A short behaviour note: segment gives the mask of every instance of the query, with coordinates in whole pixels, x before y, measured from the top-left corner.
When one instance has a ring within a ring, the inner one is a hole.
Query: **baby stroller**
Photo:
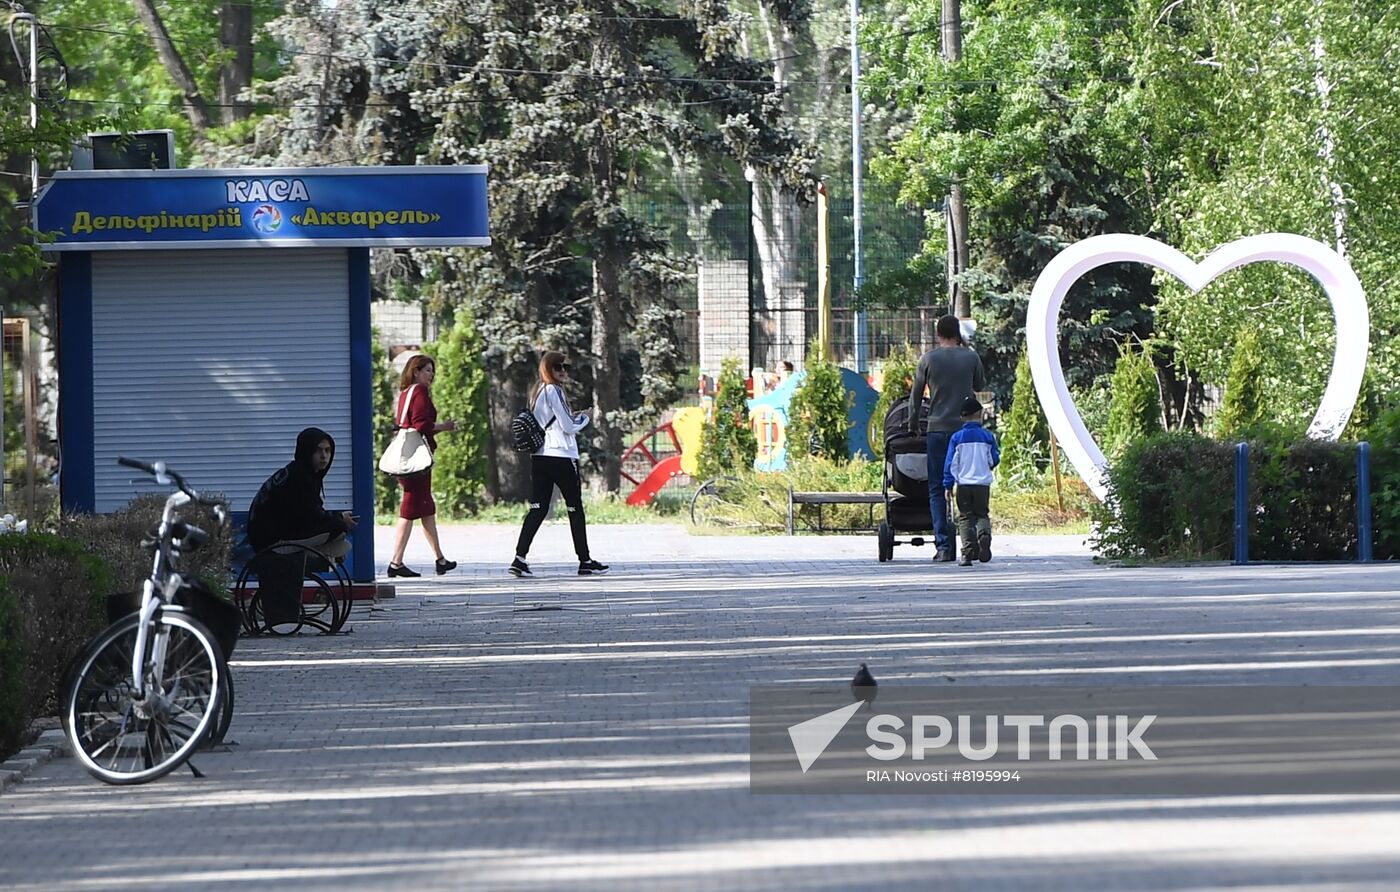
[[[928,401],[921,398],[918,409],[917,434],[909,434],[910,398],[906,397],[893,402],[884,419],[884,458],[883,491],[886,515],[878,530],[878,561],[885,562],[892,560],[894,546],[904,544],[920,546],[932,541],[933,522],[930,511],[926,436],[922,433],[928,409]],[[929,537],[915,536],[903,541],[895,537],[898,532],[927,533]]]

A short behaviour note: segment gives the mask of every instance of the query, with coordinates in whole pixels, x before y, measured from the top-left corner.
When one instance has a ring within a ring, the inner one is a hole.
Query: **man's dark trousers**
[[[949,443],[954,431],[929,431],[927,437],[928,486],[930,511],[932,517],[935,546],[938,551],[954,551],[952,522],[948,514],[948,504],[943,485],[944,469]]]

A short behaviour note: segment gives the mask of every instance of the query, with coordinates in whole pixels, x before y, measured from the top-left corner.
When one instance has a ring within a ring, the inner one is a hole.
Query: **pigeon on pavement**
[[[870,709],[877,696],[877,682],[863,662],[851,682],[852,695],[854,700],[865,700],[865,709]]]

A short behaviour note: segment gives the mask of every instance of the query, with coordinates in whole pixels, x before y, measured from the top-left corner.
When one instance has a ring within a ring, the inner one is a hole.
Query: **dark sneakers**
[[[444,558],[436,560],[435,565],[436,575],[443,575],[454,569],[458,566],[457,562],[449,560]]]
[[[533,574],[525,561],[515,558],[507,571],[512,575],[518,578],[525,577],[533,577]]]
[[[419,577],[422,575],[404,565],[396,566],[392,563],[388,565],[387,574],[390,577],[401,577],[408,578]]]
[[[989,562],[992,558],[991,545],[991,536],[987,533],[982,533],[978,538],[977,542],[978,546],[978,560],[983,563]]]
[[[964,557],[957,562],[960,567],[973,567],[973,560],[969,557]]]
[[[936,552],[934,559],[935,562],[953,562],[956,558],[954,551],[951,549],[944,549]]]
[[[580,562],[578,571],[578,575],[582,576],[595,575],[600,575],[604,573],[608,570],[608,565],[602,564],[592,559]]]

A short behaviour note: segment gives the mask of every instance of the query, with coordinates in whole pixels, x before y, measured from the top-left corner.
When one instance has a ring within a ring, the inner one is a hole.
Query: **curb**
[[[66,754],[67,746],[64,731],[56,728],[43,731],[36,741],[28,747],[16,753],[0,765],[0,793],[18,783],[28,776],[34,769],[61,755]]]

